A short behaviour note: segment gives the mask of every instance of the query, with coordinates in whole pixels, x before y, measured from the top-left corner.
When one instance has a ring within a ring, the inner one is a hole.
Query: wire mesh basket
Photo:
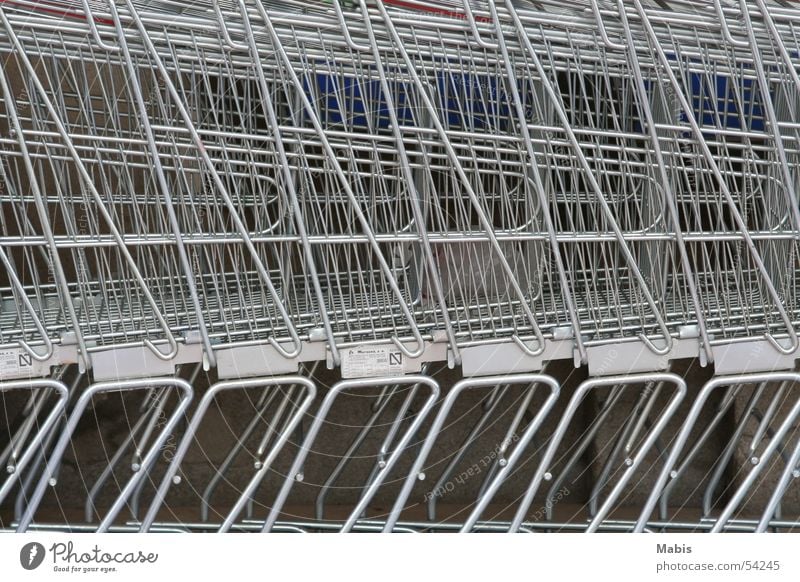
[[[792,529],[779,510],[799,461],[791,446],[791,388],[797,356],[800,127],[799,10],[776,0],[649,1],[417,0],[176,2],[0,1],[0,381],[19,420],[7,423],[4,459],[9,468],[0,502],[15,488],[14,527],[27,530],[96,398],[135,399],[136,412],[115,455],[96,462],[93,484],[82,483],[87,521],[94,523],[96,498],[129,453],[131,473],[96,528],[208,528],[208,499],[247,446],[239,442],[227,451],[202,498],[203,524],[182,518],[158,522],[214,398],[241,390],[255,416],[238,430],[257,440],[254,471],[220,521],[218,529],[472,530],[567,529]],[[511,423],[484,467],[457,525],[426,516],[401,519],[432,452],[446,451],[434,491],[444,491],[484,427]],[[285,510],[319,442],[350,442],[321,482],[313,519],[288,519]],[[322,517],[326,496],[381,426],[388,431],[345,516],[326,525]],[[684,520],[670,513],[671,482],[690,473],[710,438],[724,444],[700,480],[708,478],[702,516]],[[359,435],[318,436],[333,408],[356,393],[370,403]],[[575,471],[586,478],[578,525],[553,518],[553,499]],[[457,444],[438,434],[463,394],[480,401],[482,411]],[[747,479],[730,478],[725,492],[739,486],[718,516],[712,506],[729,463],[752,464]],[[736,513],[759,479],[773,479],[762,515]],[[253,500],[265,480],[272,480],[268,517],[252,522]],[[519,481],[502,508],[483,520],[508,484]],[[379,519],[362,517],[375,502],[388,507]],[[617,520],[613,511],[627,502],[637,511]],[[545,499],[540,521],[528,519],[538,498]],[[585,375],[571,396],[564,390],[576,373]],[[688,358],[698,363],[689,375],[675,372]],[[149,511],[138,511],[142,491],[150,491]],[[168,438],[177,439],[175,455],[162,455]],[[132,506],[133,523],[120,526],[120,515]],[[705,384],[710,400],[686,389]],[[193,387],[213,385],[198,402]],[[765,469],[761,454],[784,465]],[[579,471],[588,450],[596,459]],[[631,405],[624,421],[613,411]],[[572,422],[589,423],[573,435]],[[179,422],[191,405],[192,421]]]

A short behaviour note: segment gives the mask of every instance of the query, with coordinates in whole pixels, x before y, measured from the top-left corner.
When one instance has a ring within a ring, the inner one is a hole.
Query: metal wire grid
[[[4,265],[0,328],[3,355],[49,361],[63,345],[78,344],[79,354],[144,345],[158,358],[171,362],[183,345],[200,343],[211,367],[219,348],[269,343],[281,358],[296,359],[308,342],[324,341],[336,365],[343,346],[392,341],[407,356],[421,356],[424,342],[445,336],[455,364],[463,347],[512,339],[530,357],[541,355],[546,339],[574,341],[578,361],[591,364],[585,348],[640,339],[654,355],[666,355],[684,335],[699,336],[700,355],[712,360],[710,346],[766,338],[779,354],[795,354],[798,126],[796,10],[767,2],[647,4],[632,2],[424,4],[424,14],[383,4],[241,3],[180,8],[170,3],[93,5],[4,4],[0,9],[3,36],[0,260]],[[157,512],[181,465],[170,461],[145,518],[145,529],[425,529],[793,529],[778,508],[799,463],[788,439],[795,408],[777,421],[794,375],[718,379],[706,385],[672,446],[660,441],[686,390],[679,376],[658,374],[586,381],[581,396],[611,388],[594,426],[576,443],[561,440],[577,409],[564,410],[512,518],[480,519],[540,428],[534,420],[522,425],[527,396],[512,425],[526,440],[495,459],[465,523],[398,522],[427,452],[406,449],[426,416],[444,423],[451,400],[433,411],[438,385],[427,377],[344,382],[333,391],[382,388],[375,410],[403,401],[381,455],[393,465],[376,466],[348,518],[340,523],[281,521],[279,514],[301,467],[290,470],[264,523],[239,518],[314,398],[314,384],[294,376],[276,381],[305,387],[305,402],[293,391],[258,404],[274,411],[279,440],[261,439],[260,466],[221,524],[157,523]],[[24,472],[42,442],[57,467],[75,425],[33,427],[31,420],[66,409],[76,423],[94,394],[123,391],[146,395],[139,419],[97,488],[137,440],[133,474],[98,525],[114,529],[125,506],[140,520],[139,498],[163,443],[191,398],[191,380],[123,381],[66,390],[59,370],[48,387],[63,395],[50,410],[40,386],[8,384],[32,391],[23,420],[2,455],[14,470],[0,492],[5,497],[25,472],[15,513],[27,529],[54,474],[41,456]],[[559,446],[588,447],[627,385],[641,391],[633,412],[612,439],[611,452],[592,486],[588,523],[527,522],[531,499],[557,474],[549,464]],[[714,419],[733,406],[735,385],[756,384],[706,490],[702,516],[694,520],[669,519],[666,499],[676,478],[707,437],[692,441],[706,393],[730,385]],[[716,518],[707,503],[752,419],[758,423],[749,445],[758,461]],[[630,497],[636,472],[654,446],[663,462],[635,521],[609,518],[614,505]],[[421,466],[409,471],[389,516],[376,522],[360,516],[403,453]],[[785,463],[759,520],[735,516],[772,457]],[[491,390],[481,422],[488,422],[504,384],[535,382],[527,377],[465,381],[449,398],[472,385]],[[396,386],[409,381],[429,386],[432,399],[409,417],[410,397]],[[183,395],[148,450],[170,386]],[[677,391],[659,417],[653,407],[667,384]],[[219,390],[264,387],[266,380],[217,384]],[[469,439],[451,454],[467,454]],[[326,421],[325,403],[313,423]]]
[[[7,48],[5,121],[17,136],[4,139],[4,237],[19,284],[8,287],[8,297],[32,296],[29,305],[7,310],[4,345],[33,341],[45,320],[49,342],[71,331],[87,348],[152,343],[164,359],[198,331],[210,345],[271,340],[286,355],[295,354],[308,336],[322,333],[331,346],[392,338],[411,355],[415,342],[445,328],[453,347],[513,336],[533,354],[552,330],[571,326],[576,341],[607,342],[640,335],[654,351],[666,350],[681,326],[696,325],[716,341],[762,335],[788,338],[779,350],[794,351],[795,212],[789,192],[796,173],[796,76],[784,60],[798,46],[790,24],[749,16],[749,39],[723,44],[710,22],[635,5],[615,17],[564,16],[495,4],[469,28],[457,18],[410,19],[381,4],[345,16],[343,29],[333,13],[271,13],[257,5],[223,15],[224,27],[127,4],[120,12],[125,27],[113,34],[113,20],[96,15],[97,39],[79,19],[54,28],[54,19],[4,8]],[[48,210],[48,224],[36,228],[31,218],[38,203]],[[56,295],[75,312],[50,313]],[[63,274],[53,265],[52,251],[57,248]]]

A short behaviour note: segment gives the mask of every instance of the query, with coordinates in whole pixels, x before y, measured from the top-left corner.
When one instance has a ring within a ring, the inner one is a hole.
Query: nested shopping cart
[[[130,0],[0,1],[0,386],[6,418],[2,457],[9,471],[0,491],[3,527],[93,529],[432,531],[793,529],[800,509],[792,483],[798,474],[796,389],[800,151],[800,10],[778,0],[579,0],[367,0],[320,2],[248,0],[183,3]]]

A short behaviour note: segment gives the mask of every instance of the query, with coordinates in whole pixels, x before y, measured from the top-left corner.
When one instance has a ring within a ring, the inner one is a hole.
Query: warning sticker
[[[363,346],[342,349],[340,353],[342,359],[341,372],[343,378],[353,378],[372,377],[388,375],[402,375],[404,371],[404,354],[394,346],[388,345],[377,345],[375,346]]]
[[[0,375],[13,375],[22,371],[26,371],[32,367],[33,363],[32,357],[28,353],[21,350],[0,350]]]

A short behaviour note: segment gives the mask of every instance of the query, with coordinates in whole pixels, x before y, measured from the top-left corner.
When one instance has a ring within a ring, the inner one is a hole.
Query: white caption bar
[[[165,534],[138,535],[132,534],[74,535],[29,534],[0,536],[0,570],[6,580],[96,580],[131,581],[176,579],[193,580],[250,580],[255,575],[264,580],[374,581],[379,582],[440,579],[453,580],[559,580],[600,579],[631,580],[800,580],[800,555],[797,535],[716,535],[666,534],[618,535],[542,534],[402,535],[352,534],[347,536],[287,534],[225,536]]]

